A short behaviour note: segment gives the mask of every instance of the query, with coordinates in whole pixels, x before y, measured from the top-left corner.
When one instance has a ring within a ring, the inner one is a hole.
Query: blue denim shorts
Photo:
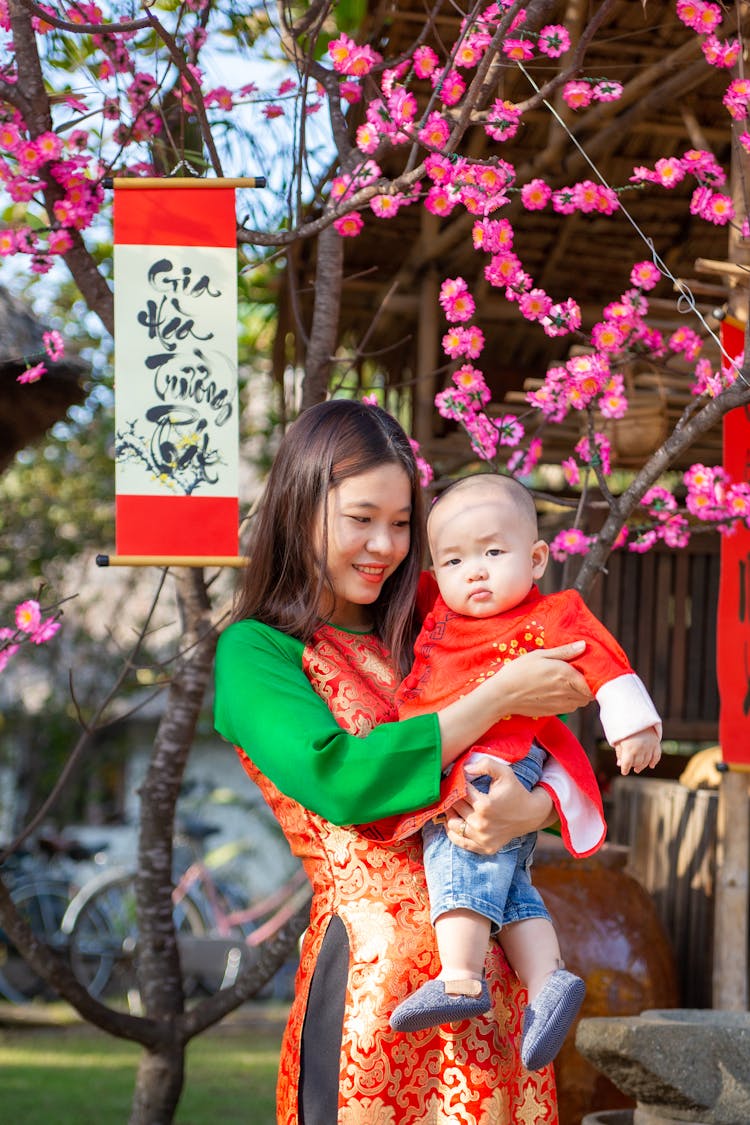
[[[490,919],[493,934],[509,923],[532,918],[550,918],[549,914],[539,893],[531,882],[530,872],[536,843],[536,832],[512,839],[498,852],[492,855],[479,855],[452,844],[442,823],[429,822],[423,827],[424,863],[430,902],[431,919],[433,923],[442,914],[455,909],[469,909]],[[529,791],[540,778],[545,755],[541,748],[532,746],[526,758],[510,764],[513,771]],[[481,775],[470,782],[480,791],[487,792],[492,779],[487,775]]]

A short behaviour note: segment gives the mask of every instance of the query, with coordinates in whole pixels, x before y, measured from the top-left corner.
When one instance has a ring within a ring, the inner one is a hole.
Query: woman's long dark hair
[[[372,608],[374,630],[390,652],[397,668],[404,674],[412,660],[411,648],[418,625],[415,609],[415,592],[424,554],[423,503],[417,467],[409,439],[397,421],[383,409],[350,400],[336,399],[309,408],[293,423],[279,446],[254,523],[250,548],[251,563],[245,570],[234,608],[234,621],[251,617],[307,642],[320,622],[317,608],[326,589],[333,595],[327,575],[326,533],[323,537],[322,556],[315,556],[315,520],[322,509],[326,532],[326,500],[330,489],[347,479],[389,463],[404,468],[411,486],[410,548],[405,559],[387,581]]]

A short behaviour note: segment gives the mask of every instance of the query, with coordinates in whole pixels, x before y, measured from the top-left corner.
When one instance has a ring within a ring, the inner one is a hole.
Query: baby
[[[536,834],[514,839],[493,856],[480,855],[451,844],[439,814],[466,791],[466,774],[477,789],[487,792],[492,778],[481,770],[480,757],[490,754],[506,761],[529,790],[539,781],[548,753],[551,766],[563,768],[575,808],[568,818],[561,807],[564,840],[574,855],[591,854],[603,841],[605,829],[598,791],[586,753],[560,721],[509,715],[497,723],[453,766],[437,807],[404,817],[386,834],[395,840],[422,826],[425,868],[442,972],[398,1005],[390,1019],[394,1030],[413,1031],[489,1011],[491,1004],[483,967],[491,933],[498,933],[509,963],[528,992],[521,1053],[525,1067],[536,1071],[555,1057],[585,995],[583,980],[564,969],[557,937],[544,903],[529,876]],[[459,480],[437,499],[428,518],[428,535],[434,570],[440,593],[415,644],[415,663],[397,693],[400,717],[432,711],[465,694],[504,663],[536,647],[546,648],[583,638],[586,651],[574,661],[599,703],[602,724],[623,774],[655,766],[660,758],[661,722],[651,700],[618,644],[571,590],[542,597],[535,586],[548,565],[549,546],[539,538],[533,497],[523,485],[509,477],[485,474]]]

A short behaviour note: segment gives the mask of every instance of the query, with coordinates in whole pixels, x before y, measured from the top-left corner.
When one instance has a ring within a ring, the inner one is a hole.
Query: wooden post
[[[730,769],[723,774],[719,792],[716,861],[713,988],[713,1008],[741,1011],[747,1010],[748,990],[747,956],[748,934],[748,854],[750,842],[748,827],[748,780],[745,771]]]
[[[426,445],[433,437],[432,421],[434,410],[435,381],[434,374],[438,364],[439,329],[439,290],[437,272],[430,267],[424,274],[420,283],[416,382],[413,398],[413,435],[420,445]]]

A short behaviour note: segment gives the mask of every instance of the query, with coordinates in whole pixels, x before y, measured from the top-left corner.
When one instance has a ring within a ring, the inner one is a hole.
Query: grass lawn
[[[86,1026],[37,1027],[0,1025],[0,1119],[20,1125],[124,1125],[127,1121],[140,1047],[117,1039]],[[175,1119],[176,1125],[275,1125],[275,1085],[281,1030],[278,1021],[254,1020],[227,1023],[195,1039],[188,1049],[185,1086]]]

